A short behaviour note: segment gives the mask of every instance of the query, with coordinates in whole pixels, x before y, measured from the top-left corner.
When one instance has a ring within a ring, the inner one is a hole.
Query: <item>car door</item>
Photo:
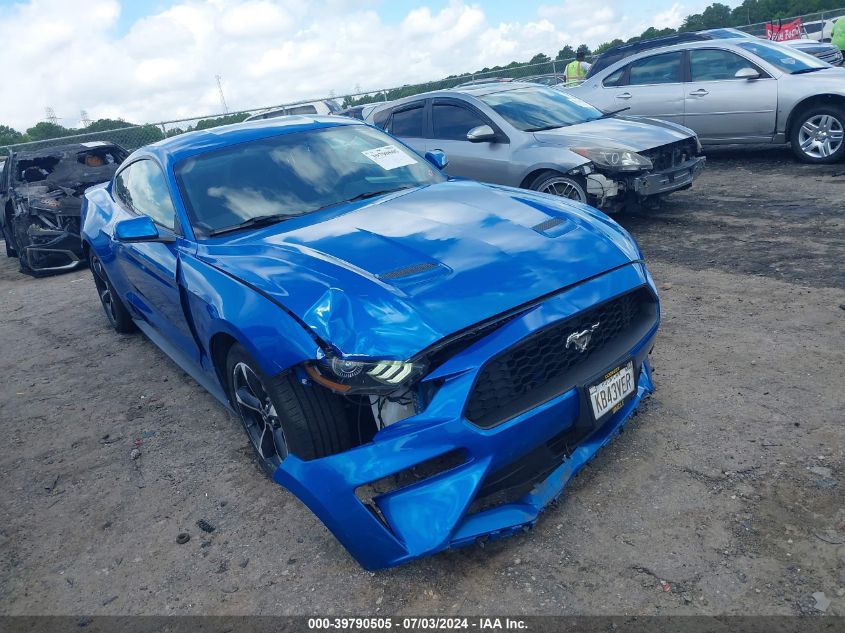
[[[607,104],[611,110],[628,107],[625,115],[653,117],[678,123],[682,123],[684,115],[683,51],[675,51],[648,56],[638,59],[606,78],[604,82],[605,90],[611,89],[614,102]]]
[[[720,48],[702,48],[689,50],[689,82],[685,84],[685,111],[684,124],[694,130],[702,141],[727,143],[739,141],[771,141],[775,132],[777,108],[777,81],[758,66],[739,54]],[[749,68],[758,73],[759,78],[736,77],[736,73]]]
[[[401,139],[423,156],[427,150],[424,131],[425,127],[425,100],[421,100],[399,106],[393,110],[387,122],[386,130]]]
[[[138,242],[123,242],[111,239],[117,267],[126,287],[125,298],[161,336],[195,363],[200,356],[183,308],[178,282],[180,250],[190,248],[190,243],[183,238],[167,182],[160,166],[153,159],[142,159],[133,162],[118,172],[113,183],[113,196],[119,208],[116,220],[127,219],[143,215],[150,217],[158,227],[161,234],[175,239],[167,242],[142,241]]]
[[[449,175],[477,180],[490,183],[509,184],[509,177],[511,150],[507,138],[492,120],[470,104],[458,99],[446,98],[433,99],[431,111],[431,139],[427,145],[428,149],[439,149],[445,152],[449,162],[445,171]],[[483,125],[489,125],[498,136],[495,141],[473,142],[467,141],[467,133],[474,128]]]

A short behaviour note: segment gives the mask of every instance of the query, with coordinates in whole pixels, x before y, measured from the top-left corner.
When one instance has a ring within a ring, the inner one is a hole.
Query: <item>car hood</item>
[[[484,185],[468,181],[450,181],[380,198],[371,202],[291,220],[268,228],[200,244],[198,257],[249,284],[289,309],[319,337],[345,356],[406,359],[443,338],[499,314],[638,259],[639,249],[627,233],[603,214],[579,203],[516,189]]]
[[[535,138],[542,143],[565,146],[614,147],[639,152],[689,138],[695,134],[679,125],[657,125],[648,121],[616,117],[602,119],[545,131],[534,133]]]

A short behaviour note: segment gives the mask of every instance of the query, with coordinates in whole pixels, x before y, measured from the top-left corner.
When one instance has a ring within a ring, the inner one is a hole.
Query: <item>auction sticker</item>
[[[394,145],[388,145],[369,150],[363,151],[362,154],[386,170],[390,170],[409,165],[414,164],[415,160],[410,156],[399,148]]]

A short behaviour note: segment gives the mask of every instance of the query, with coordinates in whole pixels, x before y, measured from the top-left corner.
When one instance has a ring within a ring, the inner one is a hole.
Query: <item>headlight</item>
[[[615,171],[638,171],[646,169],[650,169],[654,166],[649,159],[635,152],[618,148],[572,148],[572,151],[592,161],[597,167]]]
[[[305,371],[315,382],[336,392],[350,394],[382,394],[389,393],[409,384],[421,376],[426,368],[425,363],[387,360],[360,361],[343,359],[335,357],[325,357],[305,364]]]

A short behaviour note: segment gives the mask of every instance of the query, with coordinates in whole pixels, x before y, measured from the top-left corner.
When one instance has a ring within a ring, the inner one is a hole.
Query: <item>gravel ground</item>
[[[300,502],[260,474],[239,424],[143,336],[119,336],[108,329],[87,270],[38,281],[18,275],[15,260],[0,260],[0,423],[4,439],[0,447],[0,614],[391,614],[477,613],[542,614],[819,614],[816,592],[828,614],[845,615],[845,307],[845,166],[797,166],[785,150],[711,152],[707,169],[693,189],[670,197],[660,208],[620,218],[642,244],[662,294],[663,325],[654,354],[657,390],[625,432],[590,465],[530,533],[488,545],[453,551],[378,574],[363,571]],[[202,518],[217,528],[206,534],[195,525]],[[175,543],[183,530],[192,534],[188,544]]]

